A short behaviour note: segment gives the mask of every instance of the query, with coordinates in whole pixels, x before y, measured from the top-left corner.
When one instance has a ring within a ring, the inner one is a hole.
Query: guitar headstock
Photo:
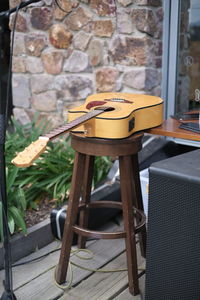
[[[34,142],[33,142],[15,157],[12,161],[12,163],[18,167],[27,167],[31,165],[35,159],[36,159],[45,151],[49,138],[44,137],[40,137],[39,139]]]

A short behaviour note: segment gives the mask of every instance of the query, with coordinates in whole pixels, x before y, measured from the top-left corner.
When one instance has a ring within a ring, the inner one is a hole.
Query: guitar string
[[[103,108],[100,110],[94,110],[90,112],[85,115],[79,117],[67,124],[57,128],[53,130],[44,136],[47,137],[49,137],[47,138],[52,139],[65,132],[75,127],[88,120],[93,118],[94,117],[104,112],[108,108],[103,109]]]

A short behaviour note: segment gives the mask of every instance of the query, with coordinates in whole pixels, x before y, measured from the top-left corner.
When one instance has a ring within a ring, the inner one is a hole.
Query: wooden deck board
[[[51,260],[49,260],[48,256],[45,258],[36,262],[27,264],[21,266],[15,267],[13,267],[13,281],[14,287],[15,289],[36,277],[42,272],[49,267],[54,263],[54,265],[57,260],[57,256],[54,260],[54,256],[56,256],[56,254],[52,254],[51,256]],[[19,260],[17,263],[22,263],[28,260],[30,260],[48,253],[58,247],[60,243],[55,241],[55,242],[51,243],[45,247],[41,249],[36,251],[30,255],[24,258]],[[0,277],[4,278],[4,272],[2,269],[0,272]],[[0,282],[0,291],[2,288],[2,282]]]
[[[13,268],[13,278],[15,294],[18,300],[52,300],[59,299],[80,300],[96,299],[100,300],[117,299],[129,299],[127,298],[119,298],[122,293],[129,293],[127,290],[127,272],[113,273],[94,273],[90,271],[83,270],[77,267],[73,266],[74,277],[72,289],[65,292],[54,284],[54,266],[58,263],[59,251],[57,251],[38,261]],[[124,243],[124,239],[118,239],[114,240],[99,240],[89,241],[87,244],[87,248],[91,250],[94,254],[93,260],[84,261],[74,256],[70,259],[77,263],[93,269],[104,268],[113,268],[126,267],[126,259],[124,251],[125,247]],[[28,260],[50,252],[59,246],[59,242],[54,242],[39,250],[20,261],[20,262]],[[119,226],[110,223],[106,230],[122,230],[122,224]],[[4,273],[3,269],[0,273],[0,294],[4,293],[2,283],[4,277]],[[140,263],[143,261],[139,258]],[[141,298],[133,298],[137,300]]]
[[[141,294],[134,296],[129,293],[128,287],[127,289],[126,289],[116,297],[113,299],[118,300],[143,300],[144,298],[145,279],[145,275],[144,275],[139,279],[140,293]]]
[[[62,300],[71,299],[75,300],[81,297],[84,299],[90,299],[94,300],[101,299],[109,299],[114,293],[114,295],[118,294],[119,286],[120,284],[120,288],[124,289],[127,285],[127,272],[118,272],[116,273],[96,273],[91,276],[87,279],[83,281],[76,287],[66,292],[64,296],[60,299]],[[125,255],[123,254],[114,261],[106,265],[103,269],[108,268],[112,269],[123,268],[125,267]]]
[[[27,299],[27,294],[29,299],[34,300],[38,300],[38,294],[44,295],[44,290],[51,291],[51,293],[55,297],[51,299],[53,299],[61,295],[63,292],[61,289],[57,288],[53,282],[53,274],[52,276],[53,271],[48,269],[52,267],[51,265],[49,268],[40,268],[39,263],[34,266],[35,269],[39,268],[38,272],[38,276],[31,280],[27,280],[27,283],[16,290],[16,296],[18,295],[19,300],[23,300]],[[88,250],[89,249],[94,253],[95,253],[94,257],[91,261],[87,261],[85,264],[88,268],[98,268],[104,265],[124,250],[124,244],[122,240],[113,241],[113,240],[106,241],[100,240],[88,246]],[[85,278],[87,278],[93,272],[82,270],[77,267],[73,267],[73,275],[74,279],[73,281],[73,285],[77,284]],[[76,257],[73,257],[73,259],[76,263],[84,265],[82,261]],[[28,271],[21,276],[26,277]],[[51,260],[51,256],[55,256],[55,252],[54,255],[50,255],[49,260]],[[57,255],[56,264],[58,261],[58,252]],[[113,249],[112,254],[110,249]],[[45,299],[50,299],[48,298],[42,298]],[[19,271],[16,273],[19,274]],[[29,295],[32,294],[32,296]]]
[[[66,292],[64,296],[59,299],[61,300],[68,300],[88,299],[97,300],[101,299],[102,300],[115,299],[123,291],[127,288],[128,282],[127,271],[122,272],[100,273],[99,272],[95,273],[87,279],[83,281],[76,287]],[[126,254],[124,253],[118,257],[111,262],[106,265],[103,269],[109,269],[113,270],[117,269],[126,268]],[[140,266],[143,261],[141,257],[138,262]],[[133,299],[141,299],[139,295]],[[131,300],[134,297],[131,295]]]
[[[33,263],[20,266],[13,268],[13,279],[14,289],[16,289],[20,286],[36,278],[46,270],[52,267],[58,263],[58,259],[59,251],[58,251],[40,260]],[[17,263],[20,263],[25,261],[30,260],[43,255],[55,249],[59,248],[60,242],[58,241],[54,241],[56,242],[51,243],[45,247],[36,251],[30,255],[18,261]],[[106,230],[109,230],[110,227],[113,230],[118,230],[122,229],[122,223],[120,226],[115,224],[111,222],[110,221],[109,226],[106,226]],[[0,272],[0,291],[3,290],[3,286],[2,282],[4,277],[4,272],[2,269]],[[91,241],[86,244],[89,245],[93,243],[96,243],[96,241]],[[95,248],[94,251],[96,250]]]

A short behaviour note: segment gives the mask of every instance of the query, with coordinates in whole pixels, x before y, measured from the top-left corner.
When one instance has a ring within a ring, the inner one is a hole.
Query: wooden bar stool
[[[71,143],[72,147],[75,151],[75,157],[71,188],[67,211],[67,217],[65,223],[62,242],[61,252],[56,274],[56,281],[60,284],[65,283],[68,266],[73,236],[74,232],[78,234],[78,247],[84,248],[87,237],[108,239],[125,238],[128,273],[129,288],[130,292],[135,295],[139,293],[138,275],[135,234],[138,233],[139,235],[141,253],[145,258],[146,242],[146,232],[145,217],[143,213],[143,205],[141,193],[139,173],[138,162],[138,152],[141,151],[143,134],[135,134],[128,138],[115,140],[113,139],[106,139],[88,138],[81,135],[71,134]],[[90,203],[90,197],[94,162],[95,156],[110,156],[119,158],[120,174],[121,202],[107,201],[98,201]],[[103,207],[108,207],[121,208],[123,211],[124,231],[110,233],[91,230],[87,229],[88,221],[89,208],[94,207]],[[77,218],[78,212],[80,212],[79,217],[79,225],[75,225]]]

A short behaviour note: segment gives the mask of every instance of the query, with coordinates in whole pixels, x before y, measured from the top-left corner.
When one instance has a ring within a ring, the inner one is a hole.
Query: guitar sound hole
[[[101,107],[96,107],[95,110],[102,110],[106,112],[112,111],[116,109],[113,107],[109,107],[103,106]]]

